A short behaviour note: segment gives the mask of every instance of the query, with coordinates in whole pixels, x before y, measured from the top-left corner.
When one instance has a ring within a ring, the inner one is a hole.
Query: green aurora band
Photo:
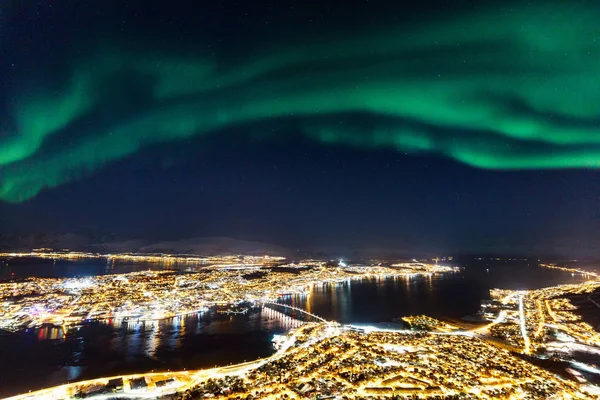
[[[0,200],[19,202],[35,197],[42,189],[54,187],[89,174],[109,162],[124,158],[145,146],[219,132],[229,126],[286,119],[314,141],[372,148],[393,148],[406,152],[428,152],[442,155],[475,167],[493,169],[568,168],[600,168],[600,26],[597,12],[583,5],[552,3],[507,10],[478,10],[460,18],[423,25],[370,32],[355,32],[352,37],[331,35],[268,51],[237,57],[236,63],[224,57],[191,57],[117,51],[109,46],[85,59],[74,60],[59,91],[41,87],[21,92],[13,104],[14,131],[0,136]],[[70,146],[59,146],[58,138],[69,135]]]

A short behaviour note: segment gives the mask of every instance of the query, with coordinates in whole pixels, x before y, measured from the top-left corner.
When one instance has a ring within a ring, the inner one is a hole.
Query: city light
[[[49,324],[68,330],[87,320],[156,320],[219,307],[234,313],[249,307],[286,308],[308,317],[285,335],[273,335],[274,354],[269,357],[231,366],[201,370],[127,375],[73,383],[13,397],[12,400],[47,398],[59,399],[78,398],[110,399],[119,397],[156,398],[167,395],[176,400],[207,397],[221,399],[249,396],[268,399],[311,397],[316,398],[446,398],[507,399],[532,398],[588,399],[596,395],[600,389],[586,379],[585,374],[599,375],[598,366],[568,358],[574,352],[594,355],[600,353],[600,334],[582,318],[578,304],[584,301],[597,305],[593,294],[600,290],[600,280],[596,274],[586,273],[589,279],[579,284],[561,285],[532,290],[491,289],[490,300],[483,302],[476,321],[440,320],[424,315],[403,316],[397,324],[342,324],[324,319],[308,310],[280,302],[281,297],[289,295],[307,296],[317,285],[344,284],[351,280],[388,278],[408,280],[412,277],[455,272],[455,268],[418,262],[389,264],[353,265],[340,260],[336,263],[308,260],[291,263],[272,257],[227,256],[222,258],[213,257],[210,262],[190,271],[166,270],[80,278],[32,278],[0,284],[0,328],[14,331]],[[554,374],[528,361],[528,357],[545,360],[551,357],[567,362],[572,379]],[[176,255],[161,255],[165,260],[186,259]],[[138,257],[128,254],[111,257]]]

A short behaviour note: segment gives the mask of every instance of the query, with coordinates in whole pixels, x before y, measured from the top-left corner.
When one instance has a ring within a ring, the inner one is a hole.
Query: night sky
[[[338,246],[443,253],[476,252],[600,257],[600,5],[595,1],[535,1],[529,2],[421,1],[409,6],[397,1],[194,1],[3,1],[0,6],[0,232],[115,233],[121,237],[166,240],[220,236],[267,242],[294,248],[312,249]]]

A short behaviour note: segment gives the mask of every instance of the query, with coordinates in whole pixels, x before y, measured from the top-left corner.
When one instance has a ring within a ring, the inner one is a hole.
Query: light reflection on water
[[[584,276],[539,268],[526,268],[500,267],[485,269],[469,269],[453,273],[419,276],[406,276],[391,278],[366,278],[358,280],[348,280],[338,284],[326,283],[313,286],[308,295],[287,296],[281,300],[287,304],[303,309],[327,319],[344,323],[389,321],[403,316],[425,314],[434,317],[448,317],[457,318],[476,313],[480,308],[481,300],[489,299],[489,290],[498,287],[514,289],[532,289],[566,283],[577,283],[585,280]]]
[[[37,333],[38,340],[52,340],[63,339],[64,335],[64,332],[62,328],[56,327],[44,327],[40,329],[39,329]]]
[[[267,356],[273,353],[272,336],[300,326],[303,322],[272,308],[255,308],[244,314],[226,314],[210,311],[157,321],[125,320],[112,320],[92,321],[70,330],[66,337],[62,328],[46,327],[16,335],[0,336],[0,358],[16,360],[14,364],[0,363],[0,398],[18,393],[73,381],[97,377],[154,370],[174,370],[203,368],[240,362]],[[10,385],[2,384],[10,381]]]
[[[273,332],[283,332],[299,326],[303,323],[301,315],[287,315],[283,312],[270,308],[254,308],[246,314],[226,314],[213,311],[174,317],[162,320],[105,320],[95,321],[73,330],[73,335],[77,337],[98,336],[108,332],[111,336],[105,348],[109,352],[115,352],[123,355],[129,361],[133,361],[141,355],[150,358],[156,359],[159,351],[169,351],[174,352],[183,351],[186,345],[185,340],[192,336],[203,335],[238,335],[248,331]],[[66,340],[61,328],[42,328],[38,336],[38,340]]]

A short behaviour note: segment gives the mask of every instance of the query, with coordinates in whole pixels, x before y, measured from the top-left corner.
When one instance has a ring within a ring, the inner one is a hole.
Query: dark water
[[[193,369],[240,362],[270,355],[274,350],[271,342],[272,336],[298,325],[299,321],[278,311],[267,309],[256,309],[246,314],[229,315],[212,312],[154,322],[127,322],[123,323],[93,322],[83,327],[65,340],[60,329],[42,329],[19,334],[0,335],[0,397],[67,382],[109,375],[157,370],[172,370]],[[470,268],[457,273],[425,277],[390,279],[373,279],[315,286],[309,296],[285,297],[282,301],[326,318],[343,322],[380,322],[411,314],[424,314],[440,317],[459,317],[477,312],[481,300],[489,297],[489,289],[495,287],[518,288],[535,288],[562,283],[573,283],[581,281],[582,277],[554,270],[548,270],[535,267],[504,267],[494,268]],[[2,267],[22,277],[29,275],[58,276],[77,276],[129,272],[134,270],[163,269],[168,267],[160,264],[119,264],[107,266],[97,261],[90,261],[11,265]]]
[[[92,322],[75,331],[73,336],[64,337],[61,328],[45,328],[17,334],[0,335],[0,397],[7,396],[71,381],[136,372],[195,369],[242,362],[268,356],[274,351],[271,340],[274,334],[281,333],[300,325],[301,321],[271,309],[256,309],[246,314],[226,315],[214,311],[158,321],[133,321],[117,323],[101,322]]]
[[[60,260],[29,258],[22,258],[4,259],[0,258],[0,280],[25,278],[34,276],[37,277],[46,277],[63,278],[117,274],[151,270],[163,270],[167,269],[188,270],[194,271],[202,268],[203,264],[193,263],[138,263],[123,261],[112,261],[104,259]]]
[[[341,284],[327,284],[314,287],[309,297],[296,296],[284,298],[284,302],[309,311],[324,318],[345,323],[358,322],[381,322],[408,315],[424,314],[434,317],[453,317],[457,318],[478,312],[482,299],[489,299],[489,290],[493,288],[522,289],[533,289],[565,283],[580,283],[584,278],[577,274],[573,275],[557,270],[552,270],[535,267],[502,266],[489,268],[466,268],[457,273],[451,273],[429,277],[423,277],[392,279],[369,279],[358,281],[348,281]]]

